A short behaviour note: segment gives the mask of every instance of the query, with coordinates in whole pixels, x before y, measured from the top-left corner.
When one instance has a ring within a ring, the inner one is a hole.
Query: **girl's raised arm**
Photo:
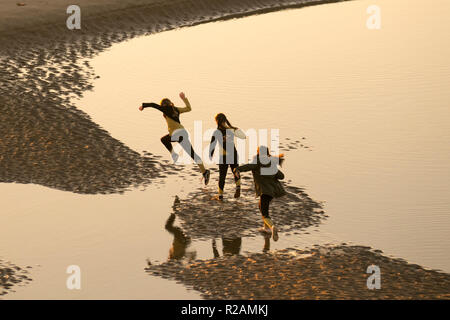
[[[181,99],[182,99],[186,106],[187,107],[181,108],[176,108],[178,109],[180,113],[188,112],[192,110],[191,106],[189,101],[185,95],[184,92],[181,92],[179,95]]]

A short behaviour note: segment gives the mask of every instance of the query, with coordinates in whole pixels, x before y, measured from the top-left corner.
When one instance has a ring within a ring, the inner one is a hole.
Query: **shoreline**
[[[86,34],[98,33],[98,29],[103,27],[114,32],[138,30],[154,33],[171,29],[224,20],[290,9],[299,8],[323,4],[342,2],[352,0],[247,0],[243,1],[231,0],[199,0],[128,0],[124,1],[114,0],[81,0],[76,3],[81,9],[81,30],[71,31],[66,28],[65,23],[68,16],[66,12],[67,7],[73,3],[68,0],[62,0],[51,3],[41,0],[19,6],[14,2],[0,3],[0,39],[6,39],[11,36],[16,40],[18,36],[26,36],[30,38],[38,38],[44,36],[47,31],[54,37],[55,30],[66,31],[62,36],[70,36],[76,32]]]
[[[0,21],[4,20],[0,33],[0,61],[2,66],[0,70],[0,121],[3,125],[0,132],[0,169],[0,182],[34,183],[49,187],[72,192],[90,194],[123,192],[129,187],[153,183],[155,179],[176,173],[176,169],[165,172],[170,165],[162,162],[150,153],[143,156],[112,136],[86,114],[75,107],[71,99],[82,96],[85,91],[92,90],[95,73],[89,63],[90,59],[113,45],[136,37],[188,26],[268,12],[348,0],[284,0],[280,1],[266,0],[227,1],[223,0],[209,1],[157,1],[131,0],[123,2],[98,0],[94,2],[82,0],[79,4],[82,8],[82,30],[68,30],[65,24],[66,15],[65,10],[68,0],[47,4],[46,9],[38,9],[40,4],[11,7],[11,3],[1,5]],[[36,6],[34,14],[24,15],[16,21],[19,27],[2,18],[13,12],[29,10]],[[21,26],[24,19],[29,21]]]
[[[0,123],[0,182],[32,183],[69,192],[88,194],[121,193],[130,187],[157,183],[168,174],[179,174],[183,180],[192,170],[182,175],[180,169],[149,153],[141,155],[113,137],[71,103],[70,99],[92,89],[92,79],[96,76],[89,64],[90,59],[115,44],[137,37],[178,28],[276,11],[342,1],[290,1],[248,0],[243,2],[219,0],[207,1],[150,1],[140,0],[120,2],[115,0],[109,2],[97,0],[93,3],[83,0],[78,4],[89,5],[87,14],[82,13],[82,31],[69,31],[65,26],[65,7],[68,2],[64,0],[43,16],[34,16],[29,23],[23,24],[27,17],[22,17],[20,29],[6,21],[0,28],[0,63]],[[198,288],[205,298],[228,298],[251,299],[253,291],[259,294],[258,298],[268,298],[266,294],[275,290],[282,298],[349,298],[384,299],[403,298],[448,299],[449,275],[425,270],[420,267],[378,255],[363,247],[342,247],[337,250],[323,247],[325,254],[317,250],[312,258],[298,259],[305,252],[281,250],[270,255],[252,254],[248,257],[238,256],[223,256],[216,265],[216,260],[195,262],[187,269],[171,263],[151,266],[146,270],[152,276],[162,273],[165,277],[179,281],[189,287]],[[385,264],[390,276],[388,283],[393,285],[393,291],[371,292],[364,288],[366,257]],[[315,296],[315,288],[304,286],[301,297],[286,289],[299,290],[302,281],[315,283],[319,289],[328,290],[327,276],[343,276],[343,283],[349,287],[358,284],[356,292],[344,292],[337,288]],[[268,265],[270,273],[269,282],[250,281],[240,293],[238,272],[228,278],[219,278],[223,271],[237,267],[236,271],[248,272],[262,278],[266,276]],[[226,290],[208,286],[216,280],[211,277],[209,283],[194,282],[192,277],[201,276],[216,272],[218,278],[231,284]],[[206,225],[196,225],[203,232],[199,235],[185,226],[191,226],[188,215],[179,214],[185,228],[195,238],[201,238],[218,217],[212,216]],[[315,212],[311,202],[311,208],[307,208],[303,228],[322,221],[323,212]],[[181,199],[181,206],[192,211],[199,210],[204,202]],[[276,272],[280,261],[284,263],[284,277],[278,279]],[[402,271],[402,286],[395,286],[397,269]],[[309,199],[305,192],[297,203],[302,203]],[[410,284],[417,284],[422,291],[419,295]],[[429,290],[429,284],[442,284],[435,289]],[[347,267],[340,273],[333,273],[341,266]],[[294,218],[300,228],[304,221]],[[313,265],[311,274],[303,273]],[[352,278],[356,273],[358,278],[356,283]],[[257,210],[253,205],[248,210]],[[4,16],[8,11],[0,10]],[[211,232],[210,237],[219,236]],[[230,230],[237,233],[243,230]],[[196,267],[197,273],[191,272]],[[0,274],[3,267],[0,263]]]

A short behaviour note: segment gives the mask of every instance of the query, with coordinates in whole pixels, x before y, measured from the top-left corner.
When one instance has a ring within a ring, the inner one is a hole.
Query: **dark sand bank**
[[[203,261],[193,261],[183,264],[173,260],[159,265],[150,265],[145,269],[149,274],[177,281],[192,289],[200,292],[205,299],[450,299],[450,275],[425,269],[417,265],[409,264],[403,260],[387,257],[367,247],[342,245],[335,247],[318,247],[308,251],[288,249],[270,253],[255,253],[247,255],[226,255],[220,258]],[[373,264],[380,267],[381,275],[381,290],[371,290],[367,289],[367,278],[371,275],[366,273],[367,267]]]
[[[0,41],[0,182],[34,183],[63,190],[81,193],[105,193],[120,192],[130,186],[153,182],[155,178],[162,177],[161,163],[151,153],[144,157],[112,137],[97,124],[90,120],[89,116],[75,108],[69,98],[82,96],[84,91],[92,89],[92,80],[95,75],[88,60],[113,44],[138,36],[206,22],[245,16],[288,8],[300,7],[338,1],[310,1],[306,0],[282,1],[263,0],[231,1],[220,0],[210,1],[81,1],[82,13],[82,30],[69,31],[65,25],[65,9],[70,1],[37,2],[21,8],[12,2],[2,3]]]
[[[75,3],[82,9],[82,33],[97,33],[108,30],[113,32],[132,31],[156,32],[184,26],[188,26],[207,22],[270,12],[288,8],[298,8],[327,3],[341,2],[350,0],[246,0],[242,1],[232,0],[80,0]],[[1,16],[0,25],[0,35],[7,37],[17,41],[19,37],[41,40],[46,39],[45,35],[50,35],[55,38],[68,36],[63,34],[56,34],[56,31],[65,31],[70,34],[65,26],[65,22],[68,16],[66,10],[68,6],[74,4],[72,0],[65,0],[51,1],[43,0],[27,1],[25,6],[17,6],[17,1],[3,1],[0,5]]]
[[[75,108],[70,99],[82,96],[86,90],[91,90],[95,73],[88,60],[114,44],[136,37],[181,27],[279,10],[339,1],[208,0],[200,1],[172,0],[159,1],[151,0],[82,0],[77,2],[82,8],[82,30],[70,31],[65,27],[65,9],[71,2],[67,0],[53,1],[35,1],[22,8],[11,1],[0,3],[0,114],[0,182],[33,183],[67,191],[92,194],[121,192],[131,186],[160,182],[164,175],[174,173],[181,180],[198,180],[198,168],[171,165],[150,153],[140,154],[113,137],[90,119],[88,115]],[[353,299],[417,298],[424,299],[449,298],[449,275],[423,269],[422,267],[384,256],[365,247],[342,246],[337,248],[321,247],[308,252],[290,249],[273,252],[229,256],[203,261],[193,261],[183,264],[172,262],[149,266],[146,270],[151,275],[175,280],[202,293],[205,298],[278,299],[332,298]],[[245,177],[242,200],[231,199],[233,182],[227,181],[226,193],[227,199],[223,204],[207,200],[214,194],[198,189],[174,204],[173,215],[181,225],[180,229],[188,238],[199,239],[260,236],[255,230],[262,225],[249,177]],[[281,202],[274,202],[272,213],[274,220],[281,228],[281,236],[291,233],[301,236],[303,232],[322,223],[326,218],[320,204],[310,199],[303,190],[287,185],[289,195]],[[0,262],[0,295],[8,292],[16,285],[30,281],[22,269]],[[380,266],[382,274],[382,290],[369,291],[366,286],[366,268],[372,264]],[[287,151],[304,146],[298,141],[286,145],[281,149]],[[160,144],[156,136],[153,143]],[[136,106],[130,106],[131,110],[136,111]]]
[[[189,193],[185,199],[176,199],[173,207],[173,211],[187,236],[193,239],[210,239],[223,236],[233,238],[246,236],[251,237],[259,234],[257,230],[263,226],[258,206],[258,200],[255,196],[252,179],[248,177],[243,177],[243,185],[240,199],[235,200],[233,196],[234,182],[230,179],[227,183],[225,190],[225,198],[223,202],[210,199],[216,194],[200,189]],[[270,214],[275,224],[280,228],[280,232],[284,235],[291,234],[299,234],[309,227],[317,226],[327,217],[323,211],[321,204],[314,201],[300,188],[284,185],[287,193],[283,198],[272,200]]]
[[[0,258],[0,296],[4,295],[12,290],[14,286],[23,285],[33,280],[28,277],[28,272],[27,270],[12,264],[8,262],[2,261]]]
[[[176,198],[173,207],[173,211],[166,225],[166,229],[175,236],[168,262],[154,264],[150,261],[146,270],[150,275],[173,280],[201,293],[205,299],[450,299],[450,275],[432,270],[428,270],[400,259],[383,256],[381,251],[362,246],[332,245],[316,246],[312,249],[302,250],[291,248],[270,252],[271,240],[269,235],[258,232],[262,225],[251,178],[243,175],[243,184],[241,198],[233,200],[233,180],[228,178],[225,190],[225,202],[209,200],[214,194],[200,188],[188,194],[184,199]],[[270,212],[273,220],[280,230],[280,237],[291,235],[301,238],[303,234],[320,225],[328,216],[323,212],[321,204],[311,199],[301,188],[294,187],[286,183],[285,188],[288,194],[282,198],[273,200]],[[203,260],[196,260],[187,253],[192,240],[212,240],[215,259]],[[381,290],[371,290],[367,289],[367,268],[371,265],[379,266],[381,271]],[[241,253],[241,245],[246,237],[261,237],[262,253]],[[214,239],[222,239],[222,252],[217,251]],[[188,175],[182,179],[189,179]]]

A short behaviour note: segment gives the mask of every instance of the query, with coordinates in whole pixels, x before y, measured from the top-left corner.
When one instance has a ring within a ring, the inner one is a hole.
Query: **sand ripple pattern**
[[[383,255],[378,251],[374,251],[367,247],[342,245],[333,247],[320,247],[306,251],[287,249],[271,253],[254,253],[246,256],[242,255],[227,256],[203,261],[198,260],[184,264],[172,260],[160,265],[149,265],[145,271],[151,275],[173,280],[201,293],[205,299],[327,299],[450,299],[450,275],[432,270],[427,270],[417,265],[410,264],[400,259],[394,259]],[[381,271],[381,290],[368,290],[366,283],[368,276],[365,269],[372,264],[379,266]]]
[[[211,200],[213,194],[205,189],[199,189],[188,194],[185,199],[177,199],[174,204],[173,209],[186,235],[193,239],[213,239],[218,237],[233,238],[259,235],[258,229],[262,227],[262,220],[253,188],[243,187],[240,199],[233,199],[233,191],[227,191],[224,201]],[[322,209],[321,204],[313,200],[300,188],[292,186],[284,186],[288,194],[281,198],[272,200],[270,214],[275,224],[280,228],[280,232],[284,235],[292,233],[297,234],[307,228],[319,225],[327,216]],[[233,187],[233,182],[229,179],[228,185]],[[245,186],[253,183],[244,180]],[[227,190],[233,190],[230,186]]]
[[[9,262],[2,261],[0,258],[0,296],[10,293],[14,286],[23,285],[33,280],[28,277],[28,271]],[[27,267],[28,270],[31,267]]]
[[[65,25],[65,17],[34,26],[0,31],[0,182],[33,183],[72,192],[93,194],[122,192],[130,187],[157,182],[166,175],[165,166],[153,154],[141,155],[113,137],[99,125],[93,122],[88,115],[75,108],[73,98],[81,97],[86,90],[91,90],[95,73],[90,66],[89,60],[114,44],[139,36],[151,34],[180,27],[285,9],[339,1],[297,0],[253,0],[239,1],[219,0],[185,1],[174,0],[170,1],[151,1],[147,4],[140,4],[130,7],[123,6],[118,10],[113,7],[101,13],[83,15],[82,29],[76,32],[68,30]]]

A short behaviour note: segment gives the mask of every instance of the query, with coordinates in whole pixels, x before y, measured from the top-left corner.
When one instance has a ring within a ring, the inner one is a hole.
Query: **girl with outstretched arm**
[[[173,149],[172,142],[178,142],[197,164],[203,176],[205,185],[208,184],[210,177],[210,170],[206,169],[200,157],[195,152],[189,140],[187,132],[181,123],[179,117],[181,113],[188,112],[192,110],[189,100],[182,91],[179,95],[185,104],[185,108],[176,107],[170,99],[166,98],[162,99],[161,104],[159,105],[155,103],[144,103],[138,108],[141,111],[146,108],[153,108],[162,112],[168,126],[169,133],[161,138],[161,141],[171,154],[173,160],[176,162],[178,158],[178,154],[175,153]]]
[[[284,156],[282,153],[278,156],[271,156],[267,147],[261,145],[258,149],[257,154],[250,163],[235,168],[233,172],[240,179],[240,172],[252,171],[254,181],[256,196],[260,197],[259,204],[259,208],[262,215],[264,226],[264,230],[270,229],[271,230],[274,242],[278,240],[278,230],[271,219],[269,213],[269,207],[272,200],[287,194],[279,180],[284,179],[284,175],[278,168],[278,164],[281,165],[284,160]]]

